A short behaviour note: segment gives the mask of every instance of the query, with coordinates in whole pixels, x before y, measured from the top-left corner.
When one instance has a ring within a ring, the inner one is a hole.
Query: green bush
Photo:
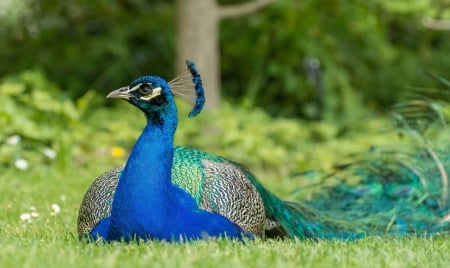
[[[80,117],[80,113],[70,99],[65,98],[59,94],[59,90],[56,85],[45,79],[41,72],[35,71],[28,71],[16,76],[9,77],[0,84],[0,90],[2,94],[0,101],[1,112],[0,117],[0,140],[5,141],[0,148],[0,164],[9,166],[15,163],[18,168],[27,168],[27,162],[40,163],[46,163],[54,160],[57,156],[56,150],[66,147],[70,136],[71,131],[76,125]]]
[[[80,160],[98,147],[95,145],[103,143],[104,137],[100,136],[98,140],[90,138],[97,132],[101,133],[101,129],[90,128],[85,125],[88,116],[93,110],[100,109],[98,98],[94,92],[88,91],[75,102],[68,97],[66,93],[55,84],[47,79],[42,72],[34,70],[6,77],[0,83],[0,90],[2,94],[0,101],[0,159],[0,166],[10,167],[15,166],[20,169],[37,168],[45,166],[57,167],[62,169]],[[105,142],[110,142],[107,138]]]

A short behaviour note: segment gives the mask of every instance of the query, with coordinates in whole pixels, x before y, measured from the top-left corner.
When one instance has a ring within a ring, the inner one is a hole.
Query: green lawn
[[[450,261],[450,237],[439,237],[432,239],[408,238],[395,239],[391,238],[369,238],[354,242],[324,241],[294,241],[290,240],[280,241],[251,241],[244,243],[223,240],[217,241],[204,241],[182,244],[174,244],[155,242],[136,244],[128,244],[116,243],[95,245],[77,241],[74,237],[74,223],[63,226],[66,221],[75,221],[75,211],[61,211],[60,219],[46,220],[23,227],[17,218],[2,226],[2,235],[0,257],[0,267],[7,267],[192,267],[446,267]]]
[[[387,238],[374,237],[352,242],[330,241],[298,241],[288,240],[250,241],[243,243],[223,240],[217,241],[205,241],[182,244],[173,244],[154,242],[135,244],[114,243],[110,244],[90,244],[78,241],[76,231],[77,210],[86,189],[93,178],[107,167],[107,165],[80,169],[70,168],[65,172],[45,169],[30,171],[9,170],[0,175],[0,207],[1,211],[0,232],[0,267],[222,267],[446,267],[450,261],[450,236],[428,238]],[[21,214],[34,212],[38,213],[38,217],[31,217],[31,223],[21,219]],[[56,204],[61,208],[59,213],[52,216],[52,204]]]

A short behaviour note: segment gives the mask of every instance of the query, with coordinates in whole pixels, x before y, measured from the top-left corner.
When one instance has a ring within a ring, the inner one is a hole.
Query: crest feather
[[[204,91],[200,75],[194,62],[186,59],[186,63],[188,70],[175,78],[169,82],[171,89],[172,94],[184,100],[193,106],[193,108],[188,116],[193,117],[200,113],[204,105],[205,101]]]

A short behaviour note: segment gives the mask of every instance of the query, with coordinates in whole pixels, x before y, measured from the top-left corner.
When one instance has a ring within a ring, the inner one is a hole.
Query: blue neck
[[[156,191],[164,192],[171,184],[171,170],[173,159],[173,137],[174,133],[171,129],[163,128],[163,129],[148,122],[133,148],[123,172],[122,177],[126,179],[119,182],[135,184],[141,188],[141,185],[150,185],[153,193],[150,197],[154,196]],[[143,189],[138,189],[141,191],[136,191],[133,193],[144,193]],[[149,196],[146,194],[146,198],[148,201]]]
[[[114,197],[111,214],[111,229],[107,235],[113,239],[118,239],[122,238],[130,239],[134,236],[140,237],[149,232],[145,229],[151,225],[153,230],[163,229],[165,221],[168,217],[172,202],[170,192],[172,187],[171,180],[171,170],[173,159],[173,139],[177,122],[176,111],[163,118],[163,122],[147,116],[147,124],[133,148],[119,181]]]

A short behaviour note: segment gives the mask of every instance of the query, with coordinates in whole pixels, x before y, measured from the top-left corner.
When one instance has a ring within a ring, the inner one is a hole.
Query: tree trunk
[[[176,64],[178,73],[186,69],[184,61],[187,59],[193,60],[196,64],[202,77],[203,85],[205,90],[206,100],[205,108],[210,109],[219,107],[220,93],[219,56],[218,45],[218,23],[219,19],[218,12],[218,7],[215,0],[177,0],[177,16],[178,21],[177,46],[178,51]]]
[[[277,0],[258,0],[248,1],[243,3],[224,6],[219,6],[216,0],[177,0],[177,39],[177,71],[181,72],[185,70],[185,59],[193,60],[197,65],[202,78],[206,100],[205,109],[213,109],[218,107],[220,103],[220,60],[218,38],[219,23],[221,19],[230,18],[246,15],[256,11]]]

